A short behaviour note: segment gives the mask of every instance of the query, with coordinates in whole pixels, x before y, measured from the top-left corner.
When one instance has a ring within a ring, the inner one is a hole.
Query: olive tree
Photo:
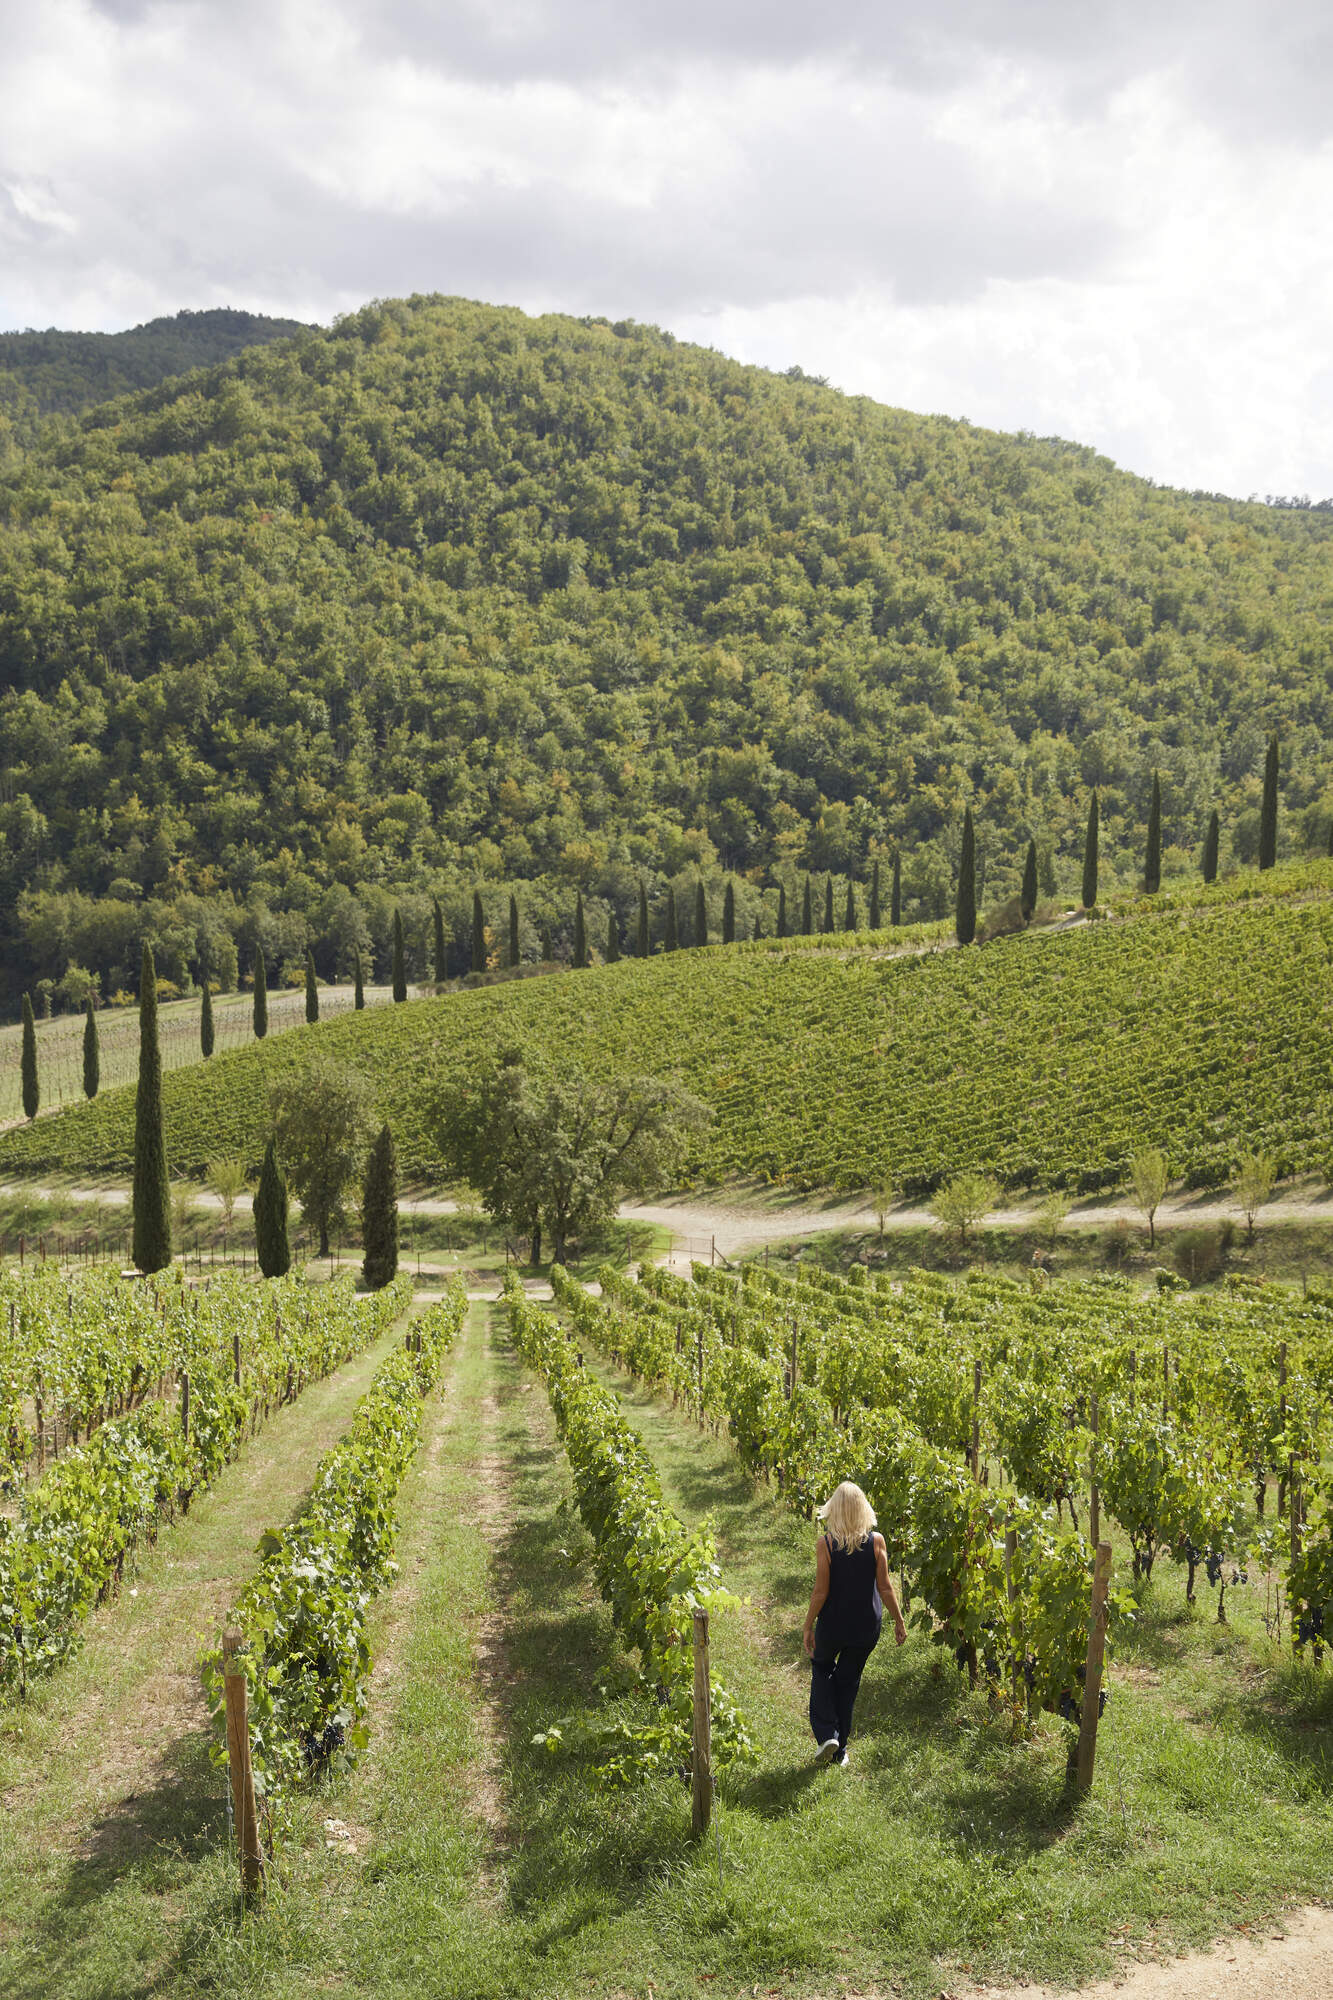
[[[206,1166],[206,1185],[218,1199],[221,1206],[224,1230],[229,1230],[232,1223],[235,1203],[248,1186],[249,1177],[244,1160],[233,1156],[224,1156],[211,1159]]]
[[[1129,1187],[1134,1204],[1148,1219],[1150,1234],[1150,1247],[1155,1247],[1155,1216],[1167,1189],[1169,1175],[1165,1154],[1158,1148],[1147,1148],[1135,1155],[1130,1162]]]
[[[1247,1241],[1253,1244],[1257,1212],[1270,1199],[1277,1176],[1276,1161],[1271,1153],[1255,1152],[1243,1155],[1233,1188],[1236,1200],[1247,1220]]]
[[[966,1244],[968,1232],[997,1206],[1000,1196],[999,1184],[994,1178],[978,1170],[965,1170],[955,1175],[936,1192],[930,1203],[931,1211],[945,1228],[957,1230],[960,1244]]]

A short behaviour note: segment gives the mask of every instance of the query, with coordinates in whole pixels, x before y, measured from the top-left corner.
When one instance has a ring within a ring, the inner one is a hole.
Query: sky
[[[372,297],[438,291],[524,307],[647,320],[751,362],[804,370],[887,403],[1085,443],[1158,482],[1229,493],[1333,495],[1333,9],[1310,0],[846,0],[284,0],[0,0],[0,325],[117,329],[175,309],[226,304],[324,322]]]

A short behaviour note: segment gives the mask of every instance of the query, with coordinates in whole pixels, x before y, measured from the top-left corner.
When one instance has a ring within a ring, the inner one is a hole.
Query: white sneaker
[[[838,1758],[840,1751],[840,1747],[836,1738],[826,1740],[818,1745],[815,1757],[816,1765],[828,1765]]]
[[[849,1753],[845,1746],[833,1760],[834,1764],[839,1767],[847,1767],[849,1763]]]

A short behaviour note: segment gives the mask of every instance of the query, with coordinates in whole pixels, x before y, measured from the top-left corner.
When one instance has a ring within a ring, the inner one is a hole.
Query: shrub
[[[1171,1255],[1177,1272],[1191,1284],[1207,1283],[1221,1272],[1225,1258],[1221,1229],[1201,1226],[1180,1232],[1171,1243]]]

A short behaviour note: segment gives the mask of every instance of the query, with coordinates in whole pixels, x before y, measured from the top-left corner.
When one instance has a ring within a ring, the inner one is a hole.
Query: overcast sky
[[[372,297],[441,290],[525,307],[648,319],[745,359],[826,375],[839,386],[909,408],[1081,440],[1159,481],[1233,492],[1333,494],[1333,13],[1324,0],[841,0],[194,0],[0,0],[0,324],[116,329],[183,306],[231,304],[323,321]]]

